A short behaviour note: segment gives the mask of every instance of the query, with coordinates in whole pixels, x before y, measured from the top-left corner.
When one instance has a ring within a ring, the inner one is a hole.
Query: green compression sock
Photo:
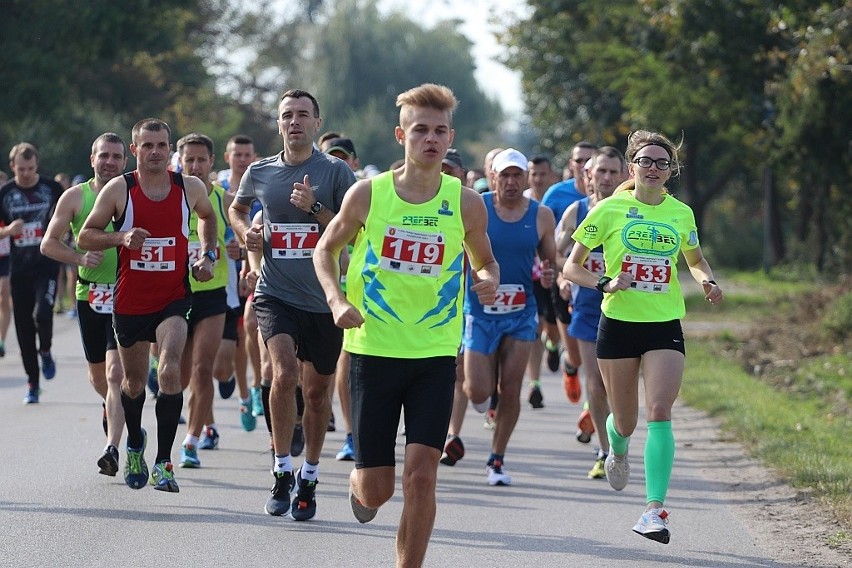
[[[610,413],[606,422],[608,438],[609,438],[611,454],[612,453],[616,455],[623,456],[627,451],[630,439],[630,437],[622,437],[616,430],[614,422],[614,414]]]
[[[671,425],[671,421],[660,421],[647,423],[648,431],[647,440],[645,445],[644,460],[646,476],[646,502],[650,503],[654,501],[664,503],[671,475],[675,450],[675,443]]]

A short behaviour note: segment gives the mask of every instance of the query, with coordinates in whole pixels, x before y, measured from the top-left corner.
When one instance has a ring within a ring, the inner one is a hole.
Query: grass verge
[[[852,435],[852,410],[849,403],[852,386],[849,355],[843,340],[832,350],[815,351],[813,356],[790,355],[791,350],[781,349],[767,356],[773,362],[764,374],[753,375],[745,371],[741,355],[750,343],[760,343],[759,332],[744,340],[720,326],[717,334],[699,341],[691,340],[681,397],[688,404],[721,419],[724,432],[738,440],[756,457],[788,481],[792,486],[807,492],[834,511],[846,530],[827,536],[829,543],[852,542]],[[734,280],[725,301],[727,317],[722,313],[707,314],[707,307],[700,296],[687,297],[689,319],[697,321],[747,322],[772,326],[778,314],[788,312],[785,307],[808,300],[798,294],[798,286],[787,283],[773,284],[770,279],[748,275]],[[777,320],[778,325],[790,325],[794,333],[798,324]],[[820,315],[811,313],[809,322],[821,322]],[[828,306],[828,314],[837,306]]]

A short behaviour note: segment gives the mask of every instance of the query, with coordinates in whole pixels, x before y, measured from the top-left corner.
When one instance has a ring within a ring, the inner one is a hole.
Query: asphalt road
[[[88,383],[76,322],[56,316],[54,349],[58,370],[55,380],[44,382],[40,405],[22,406],[26,383],[12,327],[5,358],[0,360],[0,481],[0,566],[235,566],[307,565],[316,567],[393,566],[394,541],[402,503],[401,488],[370,524],[360,525],[352,516],[346,495],[351,462],[334,461],[345,433],[328,433],[321,463],[317,518],[306,523],[267,515],[262,511],[272,483],[267,433],[261,420],[250,434],[240,428],[237,398],[214,401],[221,438],[218,450],[201,451],[202,469],[176,471],[180,494],[128,489],[121,477],[99,476],[95,463],[103,448],[100,401]],[[462,437],[468,453],[455,467],[440,466],[438,487],[438,513],[425,565],[434,567],[665,566],[727,567],[788,565],[772,561],[772,542],[762,542],[738,516],[714,473],[716,465],[703,452],[708,436],[705,416],[680,405],[675,412],[676,458],[668,500],[672,541],[665,546],[635,535],[631,529],[644,508],[643,426],[633,438],[632,480],[624,492],[614,492],[605,481],[585,478],[593,462],[592,445],[580,445],[573,436],[580,406],[569,404],[562,392],[561,377],[544,370],[545,409],[533,410],[525,403],[506,457],[506,468],[515,481],[511,487],[488,487],[484,468],[491,440],[480,415],[470,408]],[[153,400],[145,405],[144,424],[150,434],[156,431]],[[184,438],[184,427],[179,427],[177,445]],[[153,462],[152,443],[147,458]]]

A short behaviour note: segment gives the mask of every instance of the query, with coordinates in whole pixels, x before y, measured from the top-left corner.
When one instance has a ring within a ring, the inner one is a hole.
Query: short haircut
[[[13,146],[9,154],[9,161],[13,162],[17,156],[21,155],[23,159],[28,160],[35,157],[38,162],[39,156],[38,150],[34,144],[27,142],[21,142]]]
[[[154,132],[158,132],[162,130],[165,130],[170,141],[171,138],[171,130],[167,123],[157,118],[145,118],[135,124],[132,129],[132,143],[136,144],[141,131],[145,130]]]
[[[230,152],[233,148],[234,145],[241,144],[249,144],[254,145],[252,138],[246,135],[242,134],[232,136],[227,142],[226,145],[226,151]]]
[[[206,147],[210,156],[212,156],[214,152],[214,144],[212,139],[205,135],[197,133],[190,133],[179,139],[177,143],[177,151],[180,156],[183,156],[183,150],[186,145],[194,144],[197,145],[202,145]]]
[[[407,118],[411,108],[430,108],[448,112],[450,121],[452,121],[452,115],[458,105],[458,101],[452,91],[446,86],[429,83],[426,83],[408,90],[398,95],[395,106],[400,107],[400,127],[404,123],[403,117]]]
[[[552,164],[549,158],[543,155],[534,155],[529,158],[529,162],[535,165],[546,164],[552,167]]]
[[[283,101],[286,98],[307,98],[311,100],[313,106],[314,112],[314,117],[319,119],[320,115],[320,108],[318,102],[315,97],[308,92],[300,89],[290,89],[284,93],[281,97],[280,101]],[[279,103],[279,109],[280,107],[280,102]]]
[[[595,150],[599,149],[597,145],[587,140],[583,140],[574,145],[573,150],[578,148],[582,148]]]
[[[120,144],[122,147],[122,151],[123,155],[126,155],[126,148],[125,143],[121,137],[115,133],[111,132],[107,132],[102,134],[93,141],[91,154],[93,155],[97,153],[97,147],[101,142],[108,143]]]
[[[624,157],[620,151],[616,148],[611,146],[604,146],[599,148],[597,152],[593,157],[594,163],[596,166],[598,157],[602,156],[610,158],[614,158],[618,160],[620,164],[621,170],[623,173],[626,169],[626,161]]]

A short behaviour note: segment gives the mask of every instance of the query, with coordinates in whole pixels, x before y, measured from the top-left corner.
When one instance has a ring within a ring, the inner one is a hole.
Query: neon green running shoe
[[[597,458],[593,467],[586,476],[590,479],[602,479],[606,477],[605,462],[605,458],[601,457]]]
[[[124,475],[125,483],[133,489],[140,489],[147,483],[149,474],[147,465],[144,458],[144,454],[147,443],[147,434],[144,428],[142,429],[143,441],[142,448],[138,449],[130,448],[128,445],[126,449],[127,455],[124,471]]]
[[[151,473],[151,478],[150,483],[158,490],[167,492],[178,493],[179,489],[173,473],[173,466],[171,462],[159,462],[153,466]]]

